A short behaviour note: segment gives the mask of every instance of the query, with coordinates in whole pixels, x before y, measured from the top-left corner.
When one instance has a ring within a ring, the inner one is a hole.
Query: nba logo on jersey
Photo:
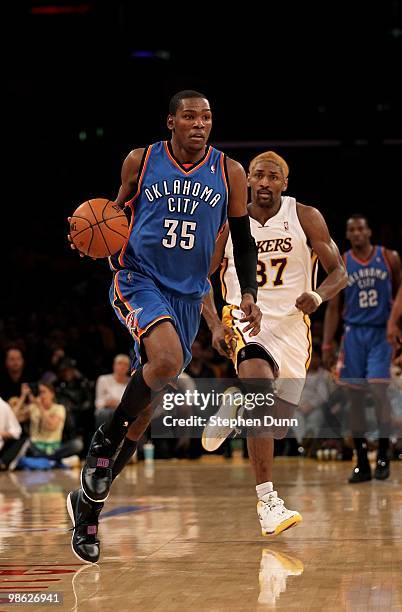
[[[214,174],[215,174],[215,165],[212,164],[210,168],[211,173]]]
[[[138,316],[143,309],[144,308],[137,308],[137,309],[130,311],[126,318],[126,324],[127,328],[131,334],[135,337],[137,332],[138,322]]]
[[[287,221],[284,221],[284,228],[287,232],[289,228],[289,225]]]

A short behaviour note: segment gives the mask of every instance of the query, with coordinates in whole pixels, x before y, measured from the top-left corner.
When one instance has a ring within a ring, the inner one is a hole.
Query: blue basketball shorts
[[[363,384],[365,380],[378,381],[390,379],[390,370],[392,354],[392,346],[386,341],[386,327],[358,326],[346,325],[342,339],[337,369],[338,369],[340,380],[352,384]]]
[[[182,369],[186,367],[191,360],[191,348],[199,328],[202,306],[202,302],[198,300],[194,301],[186,297],[175,295],[160,287],[149,277],[137,272],[124,269],[114,273],[109,295],[111,303],[118,318],[131,334],[135,342],[134,348],[135,356],[132,365],[133,370],[137,369],[144,361],[144,351],[141,351],[141,338],[160,322],[171,321],[179,336],[184,356]]]

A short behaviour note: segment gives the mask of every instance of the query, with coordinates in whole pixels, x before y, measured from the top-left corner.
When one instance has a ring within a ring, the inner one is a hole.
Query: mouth
[[[205,139],[205,135],[201,134],[193,134],[188,137],[192,140],[199,141],[204,141]]]
[[[273,193],[268,190],[260,190],[257,192],[259,197],[271,197]]]

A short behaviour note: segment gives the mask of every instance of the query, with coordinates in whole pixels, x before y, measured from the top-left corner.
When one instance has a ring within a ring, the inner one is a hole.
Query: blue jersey
[[[359,260],[350,250],[344,255],[348,278],[348,285],[345,290],[345,299],[344,320],[346,324],[365,326],[385,326],[389,317],[392,303],[392,281],[390,268],[385,255],[384,248],[380,246],[375,246],[371,258],[366,261]]]
[[[196,164],[187,169],[176,160],[167,142],[158,142],[146,148],[138,182],[137,192],[130,204],[132,214],[128,240],[119,255],[109,258],[112,269],[128,269],[152,278],[157,285],[185,298],[199,300],[209,291],[208,273],[217,237],[227,218],[228,188],[226,179],[224,154],[208,145],[204,157]]]

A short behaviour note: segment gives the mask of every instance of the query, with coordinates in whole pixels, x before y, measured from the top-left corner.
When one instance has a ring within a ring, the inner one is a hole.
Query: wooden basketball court
[[[315,611],[402,611],[402,464],[393,463],[391,478],[385,482],[374,481],[354,486],[345,483],[352,464],[287,458],[277,458],[275,485],[288,508],[299,510],[303,516],[303,523],[273,540],[261,537],[256,511],[256,498],[249,462],[239,459],[229,461],[212,456],[197,462],[175,461],[158,461],[150,465],[130,465],[116,481],[103,513],[99,531],[102,544],[100,563],[94,566],[83,564],[72,554],[70,525],[65,503],[66,494],[78,485],[79,470],[0,473],[0,611],[23,608],[5,603],[6,593],[62,593],[63,604],[30,605],[28,609],[123,611],[244,611],[265,609]]]

